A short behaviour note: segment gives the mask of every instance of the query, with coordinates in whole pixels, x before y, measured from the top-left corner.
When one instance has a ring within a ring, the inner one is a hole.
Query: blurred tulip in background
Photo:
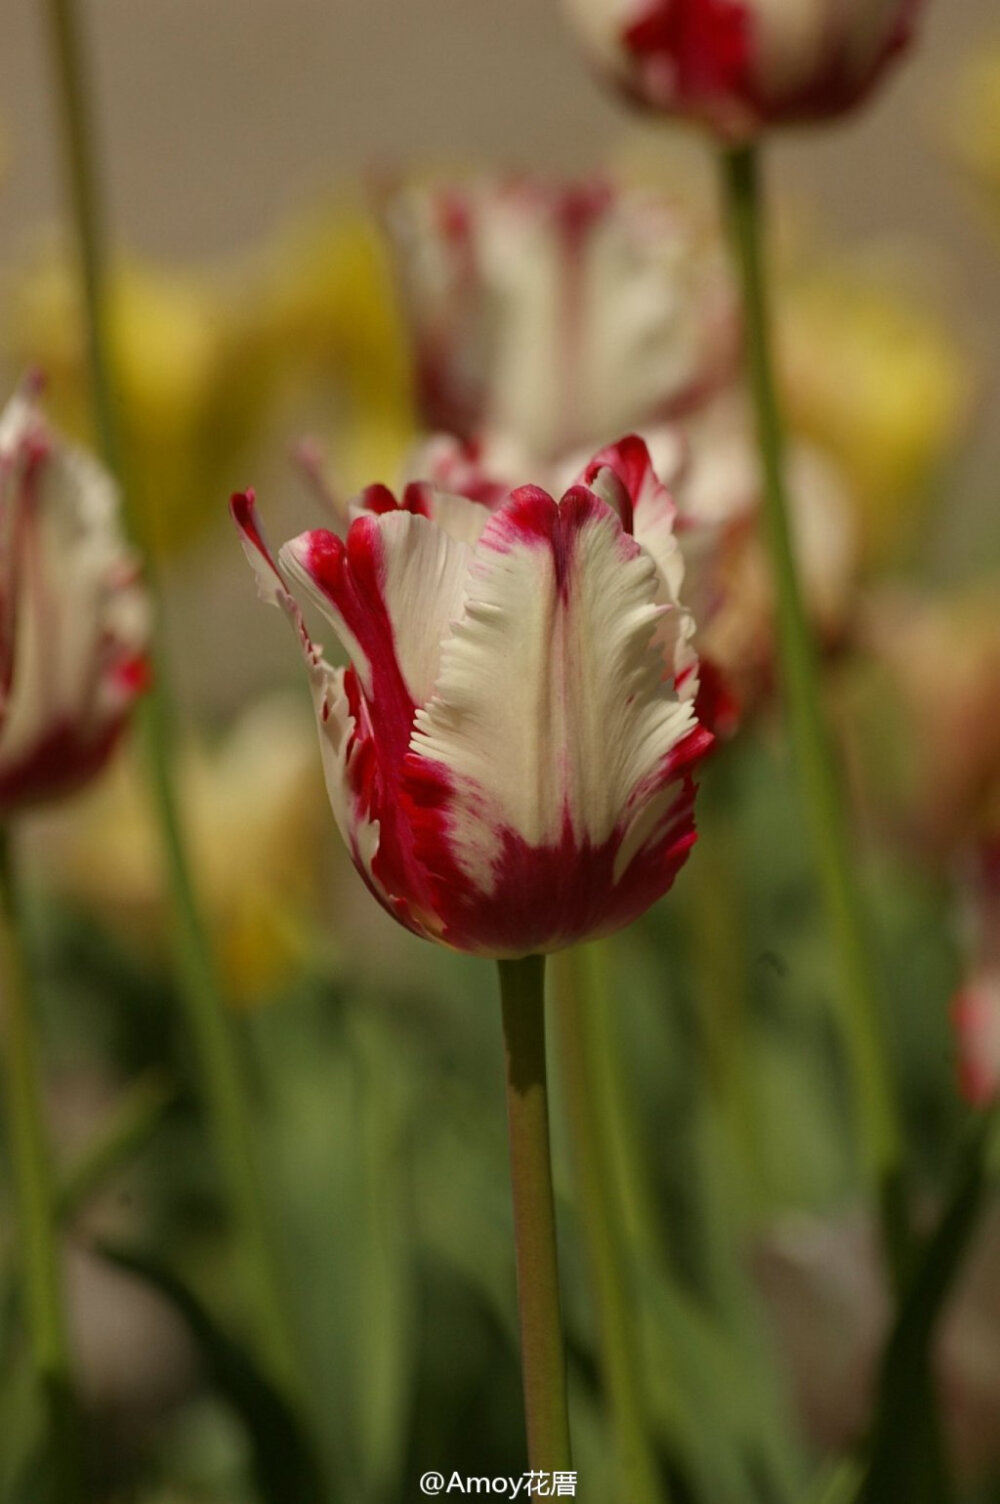
[[[844,113],[859,103],[909,41],[922,0],[852,0],[835,8],[820,0],[791,5],[758,0],[564,0],[565,9],[595,65],[632,99],[649,108],[702,123],[729,140],[742,140],[770,126],[824,120]]]
[[[13,397],[0,418],[0,520],[4,549],[0,564],[8,690],[0,726],[0,811],[5,816],[77,789],[102,769],[127,724],[130,710],[147,681],[146,651],[149,633],[149,603],[141,581],[139,560],[125,541],[119,518],[119,501],[112,481],[90,456],[68,445],[48,426],[35,400],[26,392]]]

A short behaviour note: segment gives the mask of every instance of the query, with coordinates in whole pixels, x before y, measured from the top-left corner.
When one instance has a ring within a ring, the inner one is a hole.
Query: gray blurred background
[[[561,21],[556,0],[167,0],[80,0],[99,94],[110,213],[118,240],[146,257],[200,261],[248,248],[293,208],[374,168],[484,164],[572,172],[592,170],[635,139],[664,140],[666,128],[637,122],[605,97],[584,67]],[[1000,33],[996,0],[929,0],[921,42],[870,107],[836,129],[784,137],[772,147],[772,171],[782,187],[814,217],[825,245],[914,241],[938,293],[985,372],[978,423],[957,488],[948,548],[968,554],[994,511],[999,461],[1000,360],[995,332],[1000,320],[1000,256],[991,224],[943,145],[944,124],[961,62],[986,38]],[[0,0],[4,24],[0,61],[0,257],[59,212],[60,169],[49,91],[44,8],[35,0]],[[227,610],[226,634],[248,627],[275,667],[286,644],[253,617],[253,601],[236,587],[234,620]]]
[[[115,222],[137,250],[160,255],[201,256],[237,247],[307,192],[374,163],[483,160],[570,171],[584,170],[601,160],[624,129],[622,114],[588,77],[563,28],[555,0],[91,0],[83,4],[101,96],[103,132]],[[953,69],[981,37],[1000,31],[996,0],[929,0],[921,44],[873,106],[839,129],[783,141],[774,154],[782,177],[817,200],[836,227],[851,235],[903,230],[936,237],[997,306],[997,267],[968,222],[949,164],[935,154],[935,114],[945,108]],[[3,46],[0,50],[0,108],[9,159],[0,219],[4,242],[22,225],[51,214],[57,202],[42,7],[37,0],[3,0]]]

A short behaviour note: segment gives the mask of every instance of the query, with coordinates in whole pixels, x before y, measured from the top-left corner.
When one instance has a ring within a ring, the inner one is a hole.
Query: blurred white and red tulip
[[[0,417],[0,602],[3,614],[1,659],[8,684],[0,730],[0,816],[69,792],[86,782],[104,766],[148,677],[149,601],[139,577],[139,564],[120,531],[118,498],[111,480],[87,454],[65,444],[47,425],[31,395],[15,395]]]
[[[774,611],[769,569],[757,528],[761,483],[752,416],[740,378],[741,324],[738,301],[717,225],[692,199],[607,182],[557,185],[540,180],[479,178],[449,184],[411,185],[388,200],[385,215],[404,293],[426,428],[446,431],[419,444],[404,472],[484,501],[530,479],[557,493],[578,475],[587,457],[624,431],[641,432],[678,506],[678,538],[685,557],[685,598],[698,624],[698,652],[703,666],[701,710],[724,735],[773,685]],[[833,461],[796,436],[789,447],[793,508],[809,607],[823,642],[837,642],[850,612],[858,558],[852,500]]]
[[[489,505],[415,481],[398,500],[382,485],[364,492],[344,540],[328,530],[303,534],[273,557],[263,538],[251,493],[234,497],[233,512],[263,597],[283,608],[298,631],[310,674],[331,804],[357,868],[382,905],[411,931],[458,949],[500,958],[550,950],[627,925],[668,889],[694,841],[694,768],[712,741],[694,713],[698,666],[691,645],[693,622],[677,597],[684,568],[674,534],[674,505],[645,460],[631,472],[600,463],[557,501],[539,486],[525,485]],[[295,588],[324,613],[351,659],[351,667],[334,669],[307,633]]]
[[[796,0],[795,4],[779,0],[564,0],[564,9],[587,54],[601,74],[634,101],[649,109],[700,123],[730,142],[747,140],[768,127],[828,120],[851,110],[865,98],[910,41],[923,0]]]
[[[583,446],[591,451],[625,431],[662,421],[689,406],[732,374],[739,358],[739,316],[724,257],[712,230],[688,206],[659,194],[598,181],[559,184],[543,180],[482,178],[448,184],[410,185],[389,198],[384,210],[413,347],[420,414],[426,429],[473,438],[488,430],[515,436],[532,459],[549,463]]]

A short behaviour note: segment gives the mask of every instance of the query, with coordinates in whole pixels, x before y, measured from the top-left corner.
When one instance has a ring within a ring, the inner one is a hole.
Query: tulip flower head
[[[131,706],[145,685],[149,614],[147,597],[138,577],[138,561],[123,539],[118,520],[118,500],[110,479],[87,454],[63,444],[49,428],[29,395],[15,395],[0,417],[0,658],[7,687],[0,722],[0,814],[74,790],[101,769],[125,726]]]
[[[647,460],[625,480],[607,465],[557,500],[538,486],[521,486],[494,506],[414,482],[398,499],[380,485],[363,492],[344,540],[328,530],[303,534],[271,556],[249,492],[233,498],[233,513],[264,598],[283,607],[299,634],[311,679],[329,795],[338,824],[363,879],[385,908],[415,933],[465,951],[501,958],[546,951],[613,931],[634,919],[669,888],[694,840],[694,767],[712,740],[696,719],[697,662],[690,643],[694,623],[677,598],[683,567],[673,530],[673,505]],[[335,670],[309,636],[293,589],[301,589],[329,620],[352,661]]]
[[[827,120],[851,109],[867,95],[910,38],[922,0],[712,0],[563,0],[570,19],[598,68],[633,100],[652,109],[699,122],[731,142],[746,140],[768,126]]]
[[[660,423],[733,374],[739,355],[739,313],[721,247],[687,206],[654,193],[598,180],[563,184],[527,178],[481,178],[466,182],[409,186],[387,201],[385,217],[414,345],[418,402],[425,427],[473,439],[486,430],[514,436],[536,463],[547,464],[583,446],[590,452],[628,429]]]

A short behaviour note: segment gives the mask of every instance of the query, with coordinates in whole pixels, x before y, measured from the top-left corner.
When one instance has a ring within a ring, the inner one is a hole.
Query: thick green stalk
[[[595,997],[588,973],[595,946],[560,953],[555,962],[559,1035],[567,1109],[570,1124],[581,1228],[598,1314],[603,1375],[610,1403],[618,1457],[619,1497],[621,1504],[657,1504],[667,1497],[649,1438],[626,1241],[624,1208],[616,1170],[616,1147],[613,1124],[609,1121],[610,1095],[602,1078],[606,1061],[596,1025],[600,1000]]]
[[[885,1046],[876,979],[850,841],[850,822],[841,787],[832,739],[821,703],[815,648],[803,604],[789,522],[784,463],[784,436],[772,364],[770,324],[761,240],[762,219],[756,150],[746,145],[723,153],[724,183],[744,301],[748,377],[755,409],[763,474],[763,521],[771,558],[777,602],[778,644],[786,709],[822,891],[839,962],[844,1031],[854,1074],[866,1167],[880,1191],[886,1254],[898,1283],[901,1279],[910,1242],[903,1192],[903,1134]]]
[[[525,1408],[530,1468],[550,1473],[571,1468],[564,1343],[561,1320],[554,1199],[551,1168],[545,1035],[544,988],[544,957],[534,956],[499,964],[506,1061],[507,1100]]]
[[[54,1204],[53,1175],[44,1113],[36,1036],[36,1011],[30,967],[24,943],[20,898],[8,832],[0,832],[0,945],[2,949],[4,1086],[9,1152],[12,1165],[18,1218],[20,1264],[32,1358],[44,1399],[50,1448],[60,1504],[70,1504],[82,1494],[80,1435],[73,1388]]]
[[[151,649],[154,683],[140,706],[139,719],[155,808],[161,830],[174,917],[176,960],[182,998],[197,1056],[244,1269],[246,1293],[252,1308],[259,1346],[273,1373],[289,1388],[295,1388],[295,1357],[280,1291],[256,1164],[251,1114],[235,1036],[215,973],[209,940],[192,878],[171,769],[172,717],[164,652],[158,631]],[[47,0],[57,100],[60,114],[68,186],[78,244],[93,402],[101,449],[107,466],[121,483],[130,529],[141,545],[144,533],[130,500],[107,346],[107,286],[100,205],[84,65],[73,0]]]

